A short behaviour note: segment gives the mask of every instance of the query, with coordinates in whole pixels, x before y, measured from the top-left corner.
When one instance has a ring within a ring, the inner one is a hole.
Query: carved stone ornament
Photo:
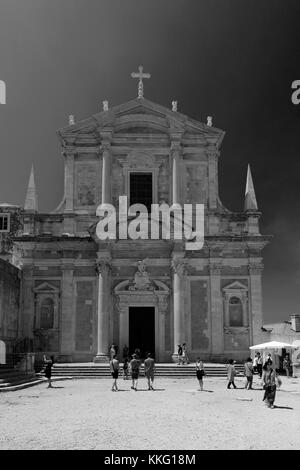
[[[171,260],[171,268],[174,274],[178,274],[180,276],[184,276],[182,275],[186,274],[187,268],[187,260],[184,258],[180,257],[176,257]]]
[[[129,286],[128,290],[131,291],[142,290],[140,291],[151,290],[151,291],[155,290],[155,286],[151,280],[148,273],[146,271],[146,266],[144,261],[138,261],[137,266],[137,270],[134,277],[133,284]]]
[[[182,149],[181,143],[178,141],[172,141],[171,144],[170,148],[170,152],[172,157],[176,157],[180,155],[181,155]]]
[[[224,333],[228,335],[232,335],[237,336],[245,335],[249,333],[249,327],[224,327]]]
[[[100,146],[100,150],[102,153],[105,152],[110,152],[111,146],[111,145],[109,141],[103,141]]]

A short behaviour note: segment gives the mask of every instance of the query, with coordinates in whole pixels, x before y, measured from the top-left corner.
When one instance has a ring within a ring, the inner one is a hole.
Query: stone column
[[[74,335],[75,331],[74,325],[75,321],[74,294],[73,273],[74,265],[67,260],[67,262],[61,266],[62,272],[61,299],[61,309],[60,332],[60,350],[61,360],[67,362],[71,361],[75,349],[74,340],[75,340]]]
[[[67,145],[64,150],[63,153],[65,157],[65,169],[64,180],[65,202],[64,214],[63,227],[63,233],[67,233],[74,234],[75,230],[74,223],[74,166],[74,160],[76,152],[75,148],[71,145]]]
[[[65,203],[65,212],[72,212],[74,207],[73,205],[74,197],[74,157],[76,152],[74,146],[66,146],[63,152],[65,156],[65,173],[64,177],[65,195],[66,200]]]
[[[262,297],[262,277],[263,265],[259,259],[257,262],[250,262],[248,267],[249,271],[250,286],[249,291],[251,310],[251,332],[252,338],[249,339],[252,344],[260,344],[262,337],[262,333],[261,328],[263,325]]]
[[[181,180],[181,146],[180,142],[176,141],[173,141],[171,145],[172,165],[172,186],[173,190],[172,195],[172,203],[175,204],[180,204],[181,200],[180,182]]]
[[[128,311],[128,307],[127,303],[124,304],[120,303],[118,307],[119,315],[119,358],[122,358],[123,353],[123,349],[126,343],[127,347],[129,347],[129,332]]]
[[[101,200],[103,204],[106,203],[111,203],[111,149],[110,142],[108,141],[103,141],[102,146],[101,144],[102,156],[102,196]]]
[[[177,352],[179,344],[183,345],[181,344],[186,340],[185,336],[184,311],[184,279],[185,267],[186,265],[183,256],[173,256],[171,263],[172,268],[173,272],[173,301],[174,323],[174,352],[172,358],[173,362],[177,362],[178,358]]]
[[[226,293],[225,294],[223,299],[224,309],[224,326],[230,326],[230,321],[229,308],[230,294]]]
[[[209,190],[208,199],[209,200],[208,205],[210,209],[214,209],[217,207],[218,187],[218,160],[219,152],[214,144],[209,144],[206,154],[208,158],[208,192]]]
[[[20,325],[19,338],[33,338],[34,321],[35,311],[34,290],[33,292],[34,284],[33,272],[34,266],[31,264],[24,264],[23,269],[21,286],[22,304],[20,311],[21,311]]]
[[[209,267],[210,277],[210,288],[211,296],[210,300],[211,308],[211,352],[213,357],[214,355],[216,359],[224,353],[224,349],[223,344],[224,344],[223,311],[222,299],[221,290],[221,271],[222,265],[219,261],[217,262],[211,260]]]
[[[244,327],[248,327],[249,326],[249,322],[248,305],[248,297],[247,292],[242,292],[241,294],[241,298],[243,313],[243,325]]]
[[[109,337],[109,317],[110,307],[111,285],[110,273],[111,269],[110,258],[98,258],[97,262],[98,280],[98,301],[97,316],[98,320],[97,343],[97,354],[93,362],[108,362]]]

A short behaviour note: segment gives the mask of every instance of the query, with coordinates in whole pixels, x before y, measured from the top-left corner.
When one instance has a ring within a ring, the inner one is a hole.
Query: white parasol
[[[287,343],[275,341],[271,341],[271,342],[264,343],[256,345],[251,346],[249,349],[254,350],[258,350],[269,349],[267,350],[276,349],[280,349],[285,348],[285,349],[289,348],[293,349],[297,349],[298,346]]]

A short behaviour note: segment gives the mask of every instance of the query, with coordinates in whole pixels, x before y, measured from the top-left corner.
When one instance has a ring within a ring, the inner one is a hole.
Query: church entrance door
[[[130,354],[134,353],[135,349],[140,349],[142,358],[146,357],[147,352],[151,352],[154,356],[155,352],[155,307],[129,307],[129,344]]]

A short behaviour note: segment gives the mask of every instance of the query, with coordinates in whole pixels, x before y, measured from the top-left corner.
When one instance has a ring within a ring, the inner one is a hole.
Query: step
[[[37,380],[37,377],[35,376],[21,375],[23,376],[16,377],[12,379],[10,379],[5,382],[0,383],[0,389],[9,387],[15,385],[17,385],[25,383],[29,383],[34,381]]]

